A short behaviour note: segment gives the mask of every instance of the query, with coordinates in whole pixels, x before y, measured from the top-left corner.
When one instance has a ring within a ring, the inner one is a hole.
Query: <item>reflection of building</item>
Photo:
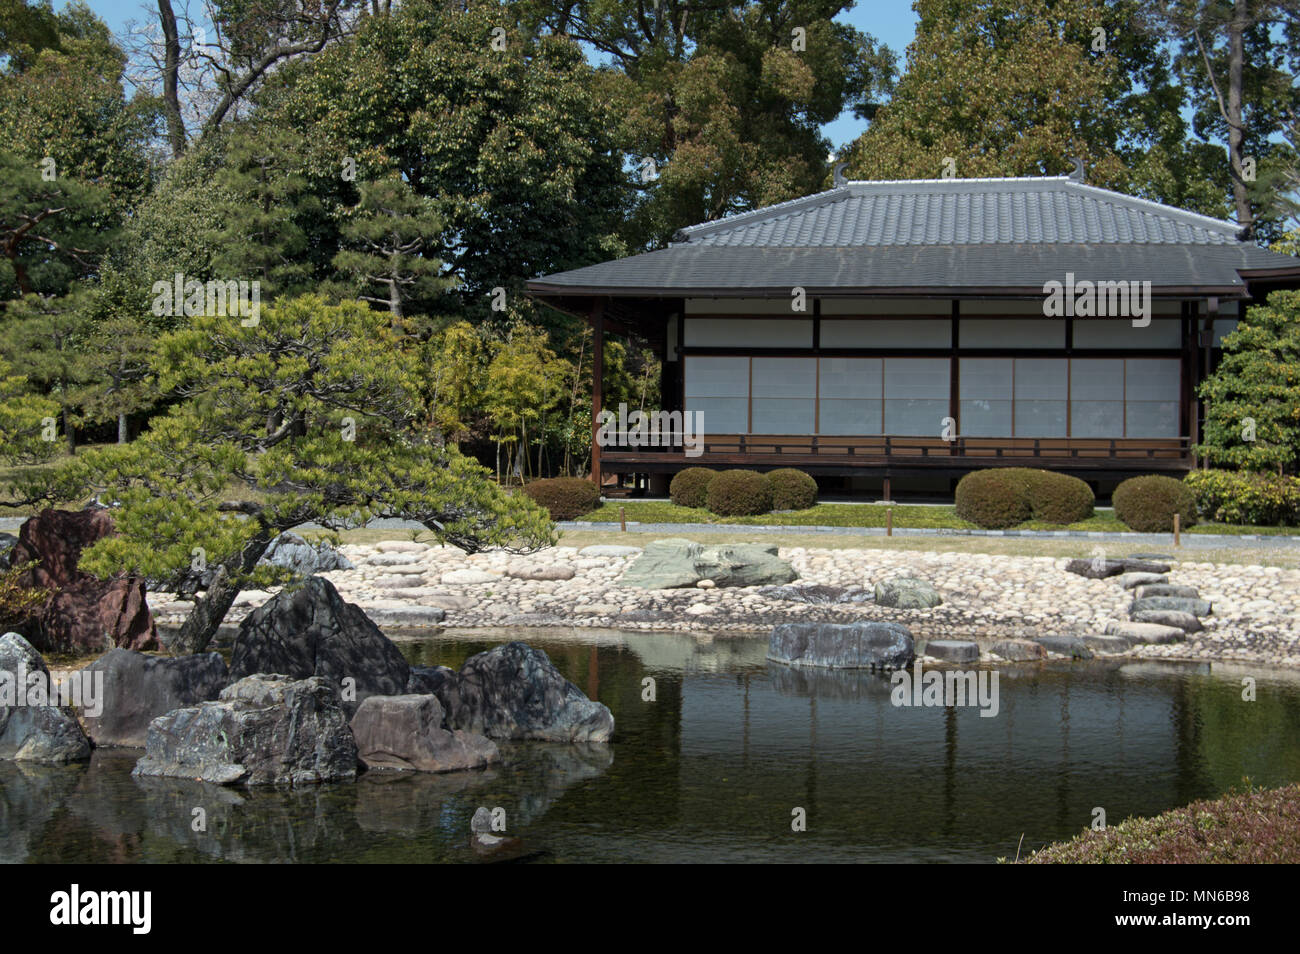
[[[1243,304],[1274,288],[1300,285],[1300,261],[1237,241],[1236,225],[1086,185],[1080,177],[843,183],[824,193],[681,230],[668,248],[530,281],[530,294],[561,310],[586,317],[596,331],[596,413],[599,409],[602,344],[605,333],[647,338],[661,354],[665,409],[703,412],[704,454],[687,459],[682,447],[592,448],[597,472],[665,476],[687,466],[797,467],[862,485],[896,477],[942,489],[971,468],[1021,463],[1069,471],[1102,483],[1139,471],[1189,469],[1201,413],[1194,392]],[[1053,281],[1070,290],[1079,314],[1045,317],[1045,285]],[[1133,319],[1148,281],[1150,314]]]

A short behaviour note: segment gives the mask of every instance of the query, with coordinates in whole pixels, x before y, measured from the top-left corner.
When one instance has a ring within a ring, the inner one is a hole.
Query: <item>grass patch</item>
[[[1032,854],[1023,863],[1050,864],[1070,863],[1189,864],[1251,864],[1270,863],[1293,864],[1300,862],[1300,784],[1271,790],[1249,789],[1212,800],[1204,800],[1149,818],[1132,818],[1102,831],[1087,831],[1072,840],[1048,846]]]

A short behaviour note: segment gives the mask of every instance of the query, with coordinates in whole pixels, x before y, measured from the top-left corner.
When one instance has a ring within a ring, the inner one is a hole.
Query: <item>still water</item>
[[[660,862],[777,861],[988,862],[1067,837],[1089,826],[1095,806],[1104,808],[1110,825],[1130,815],[1149,815],[1239,786],[1245,777],[1266,787],[1300,780],[1300,681],[1260,672],[1148,663],[1067,663],[1000,670],[998,716],[982,719],[975,708],[898,708],[891,705],[889,679],[869,674],[803,673],[765,662],[766,639],[698,641],[686,635],[579,631],[551,636],[477,630],[398,642],[413,664],[459,666],[467,656],[514,637],[543,648],[568,678],[612,709],[618,725],[609,745],[502,744],[503,764],[486,771],[441,775],[370,773],[350,782],[287,790],[228,789],[180,780],[131,778],[136,751],[99,749],[90,764],[50,767],[0,762],[0,860],[8,862],[476,862],[467,842],[469,819],[478,806],[504,809],[515,857],[542,862]],[[1244,675],[1257,677],[1257,700],[1241,700]],[[807,831],[790,830],[794,808],[806,810]],[[205,809],[207,831],[192,831],[195,807]],[[653,680],[655,701],[644,701],[647,677]]]

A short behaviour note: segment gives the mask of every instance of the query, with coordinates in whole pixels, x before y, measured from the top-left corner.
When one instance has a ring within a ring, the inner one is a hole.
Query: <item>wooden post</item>
[[[626,532],[626,524],[625,507],[619,506],[620,526],[622,532]]]
[[[892,537],[893,524],[892,519],[892,506],[887,509],[887,522],[886,526],[887,536]]]
[[[891,478],[887,476],[883,478],[883,498],[885,502],[892,502],[892,498],[891,494],[892,490],[891,485]]]
[[[1173,516],[1173,524],[1174,546],[1179,548],[1180,544],[1180,515],[1176,512]]]
[[[598,440],[602,405],[603,370],[603,337],[604,323],[603,319],[604,299],[595,299],[589,319],[593,332],[593,378],[592,403],[591,477],[595,482],[598,490],[602,488],[601,451]]]

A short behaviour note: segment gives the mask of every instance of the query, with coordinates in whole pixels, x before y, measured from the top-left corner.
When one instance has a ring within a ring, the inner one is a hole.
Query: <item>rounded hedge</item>
[[[1069,475],[1037,469],[1012,467],[975,471],[964,476],[958,484],[955,495],[956,512],[958,516],[984,529],[1005,529],[1032,519],[1055,524],[1067,524],[1085,520],[1093,514],[1095,498],[1091,488],[1083,481]]]
[[[1124,480],[1114,491],[1112,500],[1116,516],[1133,530],[1140,532],[1171,532],[1173,528],[1173,514],[1179,514],[1182,528],[1192,527],[1196,522],[1196,501],[1192,490],[1180,480],[1160,475],[1145,475]]]
[[[1300,478],[1266,473],[1211,470],[1194,470],[1184,477],[1183,483],[1193,492],[1199,516],[1229,524],[1265,526],[1290,526],[1300,524]]]
[[[763,514],[772,510],[772,487],[761,473],[748,470],[729,470],[718,473],[708,485],[707,502],[709,511],[722,516],[742,516]]]
[[[526,485],[522,490],[526,495],[548,511],[553,521],[571,520],[596,510],[600,503],[600,491],[594,482],[583,478],[563,477],[536,480]]]
[[[679,506],[697,508],[706,507],[708,487],[719,472],[708,468],[694,467],[680,471],[673,478],[670,484],[670,497],[673,503]]]
[[[772,490],[772,509],[780,511],[785,510],[804,510],[812,507],[817,503],[818,490],[816,482],[811,476],[800,470],[792,468],[782,468],[766,473],[766,479]]]

